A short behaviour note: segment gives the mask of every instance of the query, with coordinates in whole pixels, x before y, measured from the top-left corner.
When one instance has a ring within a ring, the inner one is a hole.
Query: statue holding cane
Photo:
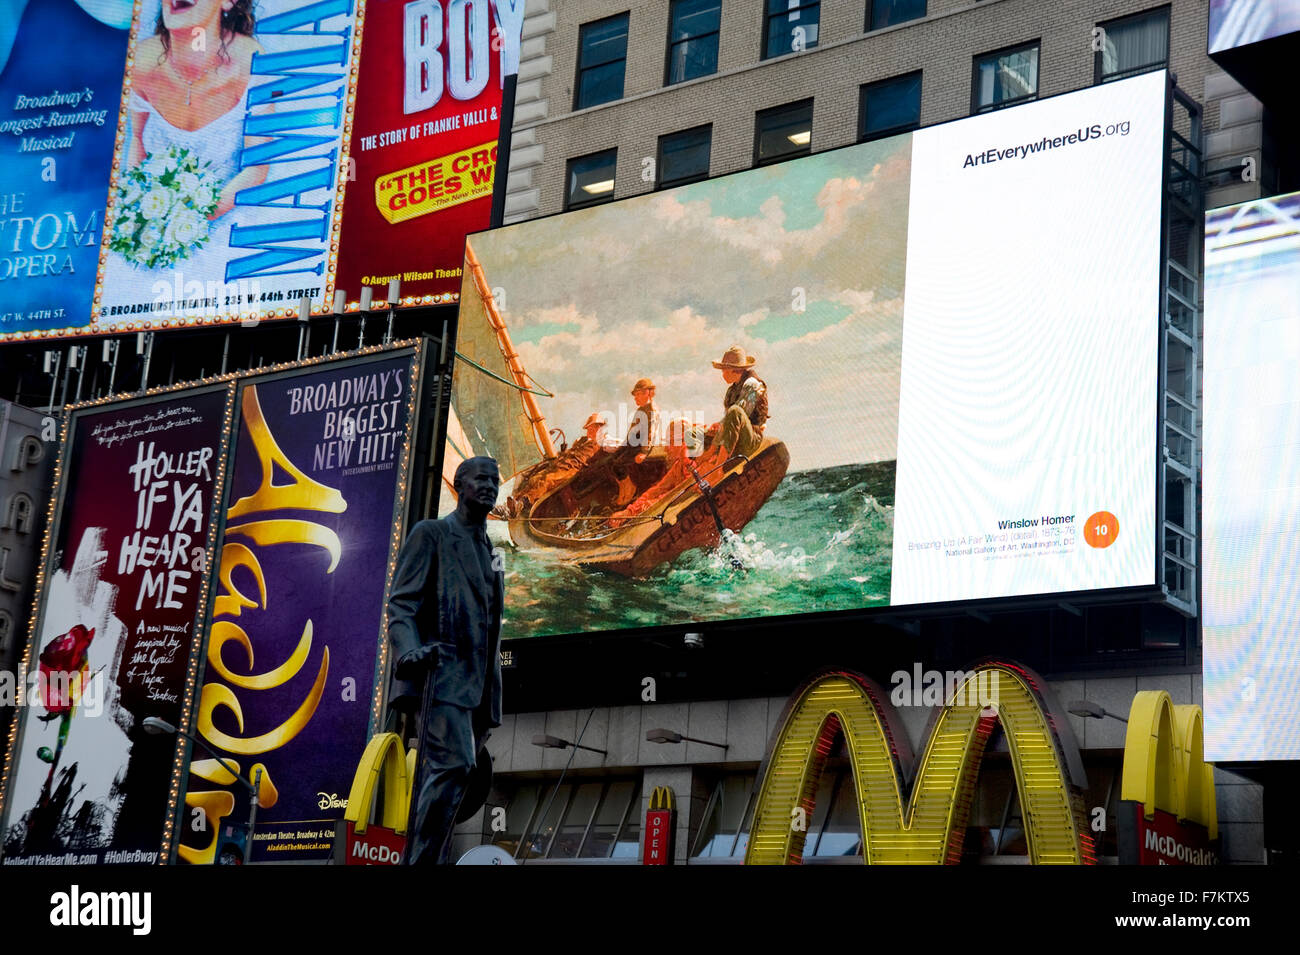
[[[503,573],[486,535],[486,515],[496,503],[500,479],[496,462],[490,457],[473,457],[462,462],[454,476],[458,508],[444,519],[417,522],[400,551],[388,604],[388,635],[394,660],[391,705],[401,709],[423,700],[419,718],[419,752],[408,833],[406,865],[447,863],[452,831],[474,766],[490,729],[501,723],[501,682],[499,648],[504,595]]]

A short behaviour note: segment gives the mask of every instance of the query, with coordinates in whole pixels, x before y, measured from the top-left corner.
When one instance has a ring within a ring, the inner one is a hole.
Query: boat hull
[[[587,538],[569,538],[545,531],[543,522],[531,520],[531,515],[546,512],[546,500],[539,501],[528,513],[510,521],[511,536],[520,546],[545,548],[557,552],[564,561],[632,577],[644,577],[689,550],[716,547],[720,539],[717,522],[707,499],[697,488],[683,488],[643,514],[641,521]],[[753,518],[784,478],[789,464],[789,453],[782,442],[766,439],[749,460],[737,459],[720,474],[708,477],[719,518],[727,531],[740,532]]]

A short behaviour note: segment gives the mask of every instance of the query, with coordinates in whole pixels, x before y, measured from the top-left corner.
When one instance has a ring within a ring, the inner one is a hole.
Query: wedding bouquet
[[[134,265],[148,268],[169,267],[202,247],[209,239],[208,216],[217,208],[220,186],[209,162],[200,160],[190,149],[170,144],[165,151],[151,155],[140,165],[127,171],[118,184],[111,248]]]

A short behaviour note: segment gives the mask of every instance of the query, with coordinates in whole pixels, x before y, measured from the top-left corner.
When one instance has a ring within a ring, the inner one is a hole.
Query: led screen
[[[474,236],[467,247],[441,509],[453,507],[456,465],[474,453],[497,457],[504,482],[493,528],[507,559],[507,638],[1153,584],[1159,247],[1165,74],[1156,73],[1003,111]]]
[[[1300,30],[1300,5],[1291,0],[1210,0],[1209,13],[1209,53],[1215,53],[1245,46]]]
[[[1300,379],[1296,374],[1300,341],[1300,192],[1215,210],[1206,215],[1206,239],[1203,488],[1203,655],[1206,758],[1213,761],[1300,759],[1300,659],[1294,638],[1300,505],[1296,492],[1300,479]]]

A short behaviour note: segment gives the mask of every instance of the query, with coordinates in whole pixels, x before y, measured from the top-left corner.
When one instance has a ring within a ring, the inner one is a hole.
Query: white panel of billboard
[[[1154,539],[1160,234],[1166,74],[1156,73],[920,131],[914,134],[904,317],[891,604],[901,604],[1154,585],[1156,576]]]
[[[1215,761],[1300,759],[1300,647],[1294,636],[1300,597],[1296,568],[1300,561],[1300,275],[1300,192],[1286,196],[1257,200],[1207,213],[1206,241],[1203,485],[1203,656],[1206,759]]]

